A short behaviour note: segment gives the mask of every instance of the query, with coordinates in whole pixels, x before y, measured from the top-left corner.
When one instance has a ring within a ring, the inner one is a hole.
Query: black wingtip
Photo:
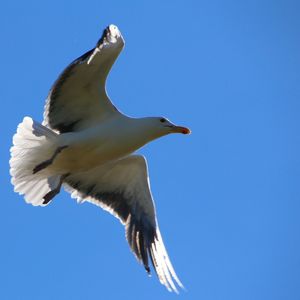
[[[103,43],[107,36],[109,32],[109,26],[107,26],[103,31],[101,36],[96,45],[96,47],[99,47],[102,43],[103,45]]]
[[[149,266],[145,266],[145,269],[148,275],[151,276],[151,271]]]

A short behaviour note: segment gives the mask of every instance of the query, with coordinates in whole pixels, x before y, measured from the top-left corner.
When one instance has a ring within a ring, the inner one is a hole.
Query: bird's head
[[[189,128],[181,126],[178,126],[174,124],[167,119],[163,117],[159,117],[155,118],[157,125],[164,134],[176,133],[189,134],[191,133],[191,130]]]
[[[143,118],[145,123],[147,124],[148,132],[152,137],[151,139],[155,139],[172,133],[191,134],[191,131],[188,127],[178,126],[174,124],[167,119],[163,117],[150,117],[148,118]]]

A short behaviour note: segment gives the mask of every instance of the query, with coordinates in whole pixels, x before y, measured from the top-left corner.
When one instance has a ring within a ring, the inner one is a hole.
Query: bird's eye
[[[161,124],[162,123],[166,122],[166,119],[162,118],[160,120]]]

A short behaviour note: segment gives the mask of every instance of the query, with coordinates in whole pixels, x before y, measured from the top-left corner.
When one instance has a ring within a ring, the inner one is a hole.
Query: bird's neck
[[[126,117],[126,119],[120,120],[120,123],[118,127],[120,128],[120,134],[122,134],[122,136],[128,138],[127,143],[130,143],[135,149],[136,150],[140,148],[146,144],[162,136],[151,124],[147,119],[148,118],[134,118]]]

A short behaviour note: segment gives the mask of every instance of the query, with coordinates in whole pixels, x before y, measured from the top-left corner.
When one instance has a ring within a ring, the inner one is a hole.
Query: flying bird
[[[146,158],[133,152],[153,140],[172,133],[190,134],[190,129],[175,125],[163,117],[132,118],[121,113],[110,101],[105,88],[106,79],[111,68],[124,46],[124,40],[118,28],[114,25],[110,25],[103,32],[102,36],[94,48],[73,61],[60,75],[51,89],[46,101],[43,124],[26,116],[18,126],[11,149],[10,172],[15,191],[24,196],[26,202],[36,206],[47,206],[60,191],[62,186],[79,202],[89,201],[116,216],[125,227],[127,240],[138,261],[143,264],[146,270],[150,275],[150,260],[160,281],[170,291],[178,292],[178,287],[183,287],[174,270],[167,253],[158,226],[154,204],[150,189]]]

